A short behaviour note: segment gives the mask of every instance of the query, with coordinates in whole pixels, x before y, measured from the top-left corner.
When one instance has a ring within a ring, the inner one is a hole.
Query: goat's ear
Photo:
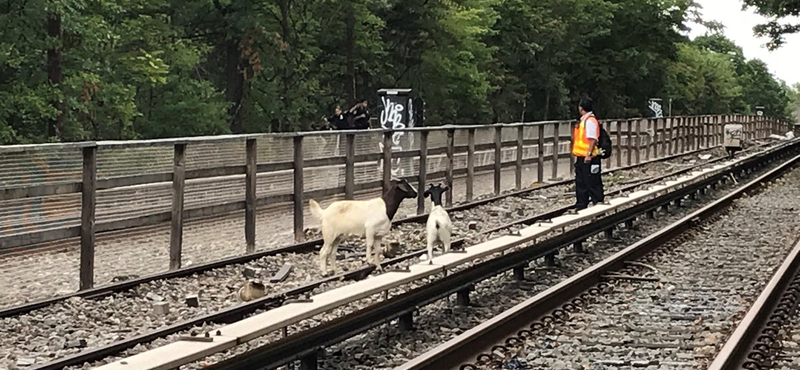
[[[445,186],[442,190],[444,192],[448,191],[450,188],[449,186]]]
[[[431,194],[430,190],[426,190],[423,195],[424,195],[425,198],[429,197]]]

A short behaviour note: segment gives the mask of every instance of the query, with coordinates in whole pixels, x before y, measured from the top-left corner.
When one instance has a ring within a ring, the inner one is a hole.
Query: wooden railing
[[[80,225],[56,226],[20,234],[9,233],[0,223],[0,245],[1,249],[80,237],[80,290],[93,287],[95,234],[171,222],[170,269],[180,268],[184,220],[245,210],[246,253],[255,251],[257,208],[278,203],[292,203],[295,240],[304,238],[304,204],[307,199],[344,195],[345,199],[353,199],[356,192],[387,187],[392,176],[392,170],[402,165],[412,168],[418,163],[418,171],[405,178],[416,183],[422,191],[431,178],[442,178],[451,185],[455,176],[466,176],[466,201],[473,201],[475,173],[493,173],[494,193],[501,193],[501,173],[504,168],[515,168],[515,189],[523,188],[522,175],[524,166],[536,164],[538,182],[545,182],[545,163],[551,164],[550,180],[558,177],[559,159],[570,158],[571,120],[479,126],[445,126],[386,131],[333,131],[280,134],[243,135],[115,142],[105,141],[55,144],[0,146],[0,157],[14,154],[19,161],[38,152],[79,150],[82,156],[81,179],[44,181],[33,184],[4,186],[0,191],[0,205],[28,198],[49,198],[77,193],[81,194]],[[609,168],[638,164],[645,160],[721,145],[724,124],[731,122],[742,123],[748,140],[786,132],[792,128],[788,123],[767,117],[745,116],[697,116],[648,119],[603,120],[614,144],[613,156],[604,164]],[[102,190],[167,182],[172,184],[171,210],[96,223],[97,193]],[[172,170],[98,178],[98,152],[112,154],[126,149],[151,147],[171,148],[173,153]],[[184,202],[186,180],[243,176],[245,180],[245,200],[186,208]],[[244,142],[244,162],[206,168],[187,169],[187,151],[198,145],[219,145]],[[311,168],[344,166],[344,185],[311,190],[304,186],[304,172]],[[292,171],[292,192],[259,196],[256,191],[258,174],[287,172]],[[345,138],[345,153],[307,158],[313,138]],[[288,145],[267,148],[277,153],[288,152],[291,141],[292,160],[277,160],[259,163],[259,141],[269,143],[284,142]],[[356,142],[360,136],[382,134],[383,150],[356,155]],[[381,179],[357,183],[355,170],[358,164],[381,163]],[[414,138],[416,149],[392,151],[400,132]],[[430,158],[445,155],[445,169],[428,172]],[[429,136],[446,134],[445,146],[429,147]],[[476,153],[493,154],[493,162],[476,165]],[[455,157],[466,155],[466,167],[455,168]],[[424,199],[421,191],[417,200],[417,213],[424,213]],[[504,148],[515,151],[513,160],[503,161]],[[453,205],[452,188],[445,196],[446,206]],[[475,143],[478,132],[488,142]],[[545,148],[553,148],[548,155]],[[463,141],[458,146],[456,137]]]

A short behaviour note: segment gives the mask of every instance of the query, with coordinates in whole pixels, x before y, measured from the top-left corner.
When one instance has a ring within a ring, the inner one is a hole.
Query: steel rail
[[[800,299],[800,244],[800,240],[794,247],[724,345],[708,369],[713,370],[756,369],[769,368],[775,348],[772,346],[779,341],[778,334],[786,323],[796,312]]]
[[[400,370],[440,370],[470,368],[463,364],[467,358],[477,358],[479,354],[491,351],[494,345],[551,312],[557,310],[571,299],[600,283],[604,274],[625,267],[625,262],[639,258],[649,253],[731,205],[734,200],[760,187],[766,182],[779,176],[800,161],[800,154],[742,186],[720,199],[683,218],[566,280],[506,311],[395,369]]]
[[[235,264],[241,264],[249,262],[265,257],[288,253],[313,253],[322,243],[322,239],[315,239],[288,246],[221,259],[213,262],[199,264],[174,270],[140,277],[55,297],[0,309],[0,318],[10,317],[30,312],[75,297],[87,299],[99,299],[112,294],[129,290],[139,285],[158,280],[169,279],[184,277]],[[529,193],[557,186],[566,185],[574,181],[570,179],[551,183],[532,188],[527,188],[448,208],[448,212],[458,212],[495,202],[505,198],[519,196]],[[714,147],[656,159],[638,164],[608,170],[607,175],[649,164],[656,163],[715,149]],[[517,224],[528,223],[557,216],[567,211],[570,207],[565,207],[544,214],[521,220],[515,224],[493,229],[491,233]],[[393,226],[409,223],[423,223],[427,221],[427,214],[407,217],[393,222]],[[674,172],[672,175],[683,173],[711,163],[715,163],[726,158],[717,158],[713,160]],[[453,240],[453,246],[458,247],[463,243],[463,239]],[[745,153],[740,151],[737,155]]]
[[[33,369],[40,370],[53,370],[97,360],[110,356],[140,344],[144,343],[200,325],[204,322],[216,322],[223,323],[238,320],[259,309],[266,307],[279,307],[285,302],[309,292],[326,283],[339,280],[361,280],[365,278],[375,270],[375,266],[365,266],[354,271],[321,279],[287,291],[279,292],[245,304],[221,310],[216,312],[180,322],[166,327],[94,349],[85,351],[46,363]],[[607,195],[621,194],[647,183],[655,183],[725,159],[719,158],[663,175],[634,183],[611,192]],[[479,235],[493,233],[523,223],[532,223],[538,220],[550,219],[568,211],[572,207],[568,206],[478,233]],[[382,263],[383,268],[391,266],[426,253],[426,249],[420,249],[398,257],[390,259]],[[453,241],[452,246],[457,248],[465,243],[464,237]],[[104,292],[88,295],[85,298],[98,298],[112,293]],[[122,283],[130,287],[134,286],[130,280]]]
[[[271,369],[299,359],[313,357],[318,349],[337,343],[398,317],[413,313],[422,306],[432,303],[471,286],[476,283],[514,268],[527,265],[529,261],[539,258],[598,233],[635,218],[639,215],[717,183],[734,171],[749,170],[776,158],[783,158],[788,151],[797,152],[800,141],[795,141],[772,150],[758,154],[730,168],[721,171],[717,174],[631,207],[622,212],[616,212],[538,243],[533,246],[505,254],[442,278],[432,283],[305,331],[282,339],[240,355],[206,367],[215,370],[254,369]],[[724,200],[704,209],[716,209]],[[444,367],[430,367],[429,369],[444,369]]]
[[[33,369],[38,370],[53,370],[97,360],[113,355],[142,343],[146,343],[208,322],[224,323],[239,320],[247,315],[265,307],[279,307],[285,302],[303,295],[326,283],[339,280],[362,280],[375,270],[374,266],[369,265],[350,272],[321,279],[289,290],[276,293],[244,304],[176,323],[163,328],[93,349],[81,352],[49,362]],[[632,190],[641,185],[661,181],[725,159],[724,157],[715,159],[629,185],[611,192],[607,195],[620,194]],[[523,223],[532,223],[536,221],[555,217],[568,211],[571,207],[564,207],[479,233],[484,234],[496,232]],[[501,196],[493,197],[465,205],[453,207],[451,212],[487,204],[509,196],[517,195],[544,188],[526,189]],[[383,262],[382,266],[386,268],[426,253],[426,249],[420,249]],[[88,299],[100,298],[113,293],[106,286],[85,291],[81,296]],[[247,262],[247,256],[239,256],[208,264],[217,267],[222,267],[228,264]],[[116,288],[123,290],[132,288],[138,284],[139,278],[115,284]],[[183,276],[181,269],[164,274],[171,278]],[[198,273],[204,272],[202,264],[185,269]],[[402,220],[404,222],[423,222],[420,218],[426,214]],[[461,247],[465,241],[463,237],[452,242],[453,247]],[[564,185],[560,183],[553,183],[544,187]],[[310,242],[301,243],[311,249]],[[623,168],[613,170],[619,171]]]

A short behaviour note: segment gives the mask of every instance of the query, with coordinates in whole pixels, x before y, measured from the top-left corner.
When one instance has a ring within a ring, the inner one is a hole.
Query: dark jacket
[[[340,114],[331,116],[327,119],[328,123],[336,130],[346,130],[351,128],[350,124],[349,124],[347,119],[345,113]]]
[[[362,107],[360,107],[355,109],[352,116],[353,128],[358,129],[369,129],[369,122],[370,116],[368,110]],[[365,117],[355,118],[361,115]]]

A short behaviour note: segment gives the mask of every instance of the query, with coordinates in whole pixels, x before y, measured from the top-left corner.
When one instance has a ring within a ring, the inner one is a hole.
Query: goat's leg
[[[373,250],[375,241],[375,237],[373,231],[367,228],[366,233],[366,253],[365,257],[368,264],[372,264],[373,262]]]
[[[442,243],[444,251],[444,253],[448,253],[450,251],[451,243],[451,232],[449,231],[443,230],[440,235],[440,239]]]
[[[435,235],[432,235],[432,233],[429,233],[427,237],[427,255],[429,263],[430,264],[432,264],[433,252],[434,247],[434,243],[436,239]]]
[[[341,273],[341,268],[337,263],[337,259],[338,247],[343,238],[340,237],[335,239],[332,244],[331,251],[328,256],[328,264],[333,267],[333,270],[335,274]]]
[[[373,262],[376,267],[377,270],[382,272],[383,270],[381,265],[382,249],[382,237],[375,236],[374,239],[375,244],[373,245],[373,249],[374,257]]]
[[[329,252],[331,248],[331,243],[326,240],[323,245],[320,251],[319,258],[319,267],[321,275],[326,275],[328,271],[327,270],[327,264],[329,257]]]

